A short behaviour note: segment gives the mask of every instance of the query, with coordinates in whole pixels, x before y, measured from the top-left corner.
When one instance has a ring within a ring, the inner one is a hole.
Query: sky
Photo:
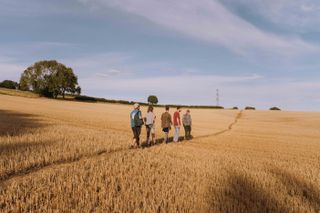
[[[319,111],[320,107],[320,1],[314,0],[153,0],[0,0],[0,81],[7,79],[18,81],[23,70],[40,60],[57,60],[72,68],[78,77],[84,95],[146,102],[148,95],[156,95],[161,103],[204,105],[216,105],[216,88],[220,91],[220,105],[227,107],[255,106],[259,109],[266,109],[275,106],[288,110],[311,111]]]

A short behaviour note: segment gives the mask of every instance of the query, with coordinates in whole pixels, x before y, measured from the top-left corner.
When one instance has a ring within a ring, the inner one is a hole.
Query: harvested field
[[[68,212],[86,212],[90,211],[115,212],[320,212],[320,113],[268,111],[251,111],[192,109],[194,140],[165,144],[158,144],[149,148],[139,149],[130,148],[132,137],[129,121],[130,106],[113,104],[97,104],[0,95],[0,212],[50,211],[57,210]],[[158,118],[156,137],[161,138],[160,122]],[[159,119],[163,109],[156,107],[155,112]],[[141,137],[145,139],[145,128]],[[141,112],[147,112],[144,107]]]

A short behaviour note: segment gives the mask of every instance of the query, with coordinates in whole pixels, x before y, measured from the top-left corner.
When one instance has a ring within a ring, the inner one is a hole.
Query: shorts
[[[168,133],[170,129],[171,128],[163,128],[163,132]]]
[[[137,127],[132,127],[133,135],[134,135],[134,139],[135,139],[139,140],[141,132],[141,126],[135,126]]]

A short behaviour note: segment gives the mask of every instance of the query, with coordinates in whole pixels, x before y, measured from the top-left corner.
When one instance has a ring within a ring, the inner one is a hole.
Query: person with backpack
[[[172,123],[172,119],[170,114],[169,111],[169,106],[166,106],[166,111],[162,114],[161,119],[161,126],[164,133],[165,134],[164,139],[164,143],[168,143],[168,138],[169,132],[171,128]]]
[[[130,114],[131,127],[133,132],[134,137],[133,138],[133,144],[137,146],[138,148],[140,145],[140,141],[141,127],[143,124],[142,114],[140,110],[140,105],[137,103],[134,104],[134,109]]]
[[[183,116],[182,122],[184,127],[185,133],[185,140],[190,140],[191,138],[191,131],[192,121],[190,113],[190,112],[189,108]]]
[[[178,105],[176,112],[174,114],[173,119],[173,123],[175,130],[175,132],[173,140],[174,142],[178,142],[179,140],[180,129],[181,123],[180,113],[181,111],[180,107]]]
[[[148,109],[147,113],[145,117],[145,122],[147,133],[147,145],[149,146],[151,145],[150,140],[150,133],[152,136],[152,144],[155,144],[155,121],[156,117],[154,113],[153,112],[153,106],[149,106]]]

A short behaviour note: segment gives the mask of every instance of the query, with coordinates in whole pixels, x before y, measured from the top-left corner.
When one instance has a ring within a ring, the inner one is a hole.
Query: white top
[[[146,125],[154,124],[155,118],[155,114],[153,112],[149,112],[147,113],[146,114]]]

